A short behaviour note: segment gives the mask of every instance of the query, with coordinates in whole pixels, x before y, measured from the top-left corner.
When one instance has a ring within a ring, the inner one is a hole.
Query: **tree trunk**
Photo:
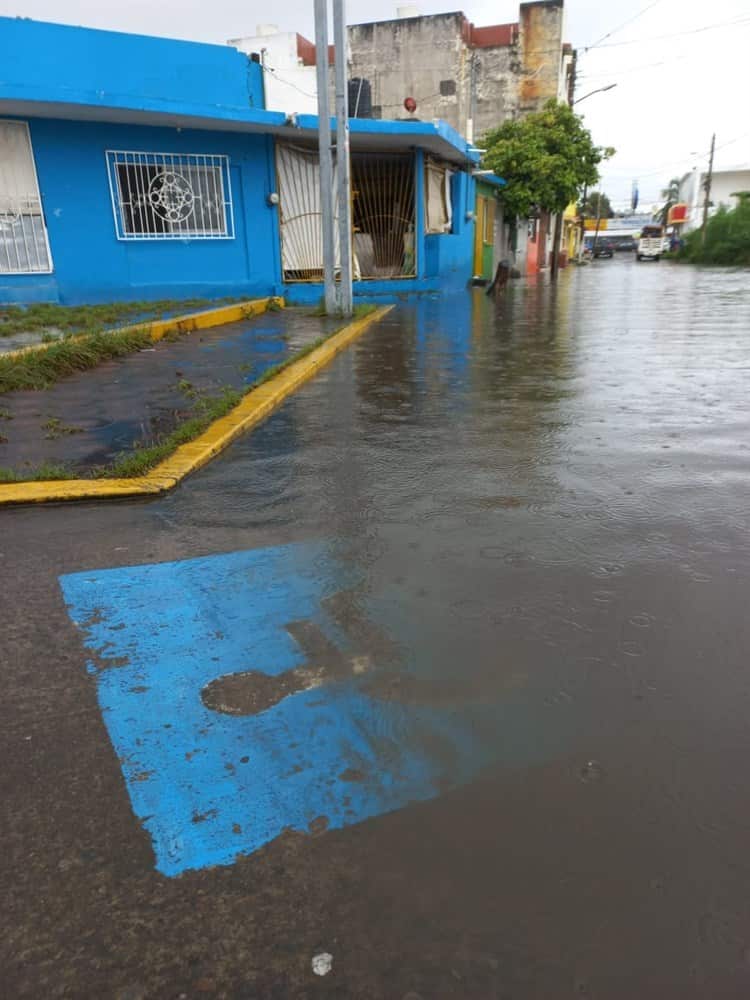
[[[558,212],[555,219],[553,241],[551,267],[551,279],[556,279],[558,273],[559,263],[560,244],[562,235],[563,212]]]

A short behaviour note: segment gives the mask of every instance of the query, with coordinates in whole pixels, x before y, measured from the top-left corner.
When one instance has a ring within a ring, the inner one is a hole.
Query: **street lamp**
[[[592,91],[573,101],[571,106],[575,105],[595,94],[608,91],[617,86],[616,82],[610,84]],[[581,225],[577,259],[580,264],[583,256],[584,238],[585,224],[582,214],[580,226]],[[586,188],[585,186],[583,199],[585,212]]]
[[[573,106],[577,104],[589,97],[593,95],[601,92],[605,92],[610,90],[617,86],[616,82],[603,87],[597,89],[590,92],[578,99],[573,102]]]

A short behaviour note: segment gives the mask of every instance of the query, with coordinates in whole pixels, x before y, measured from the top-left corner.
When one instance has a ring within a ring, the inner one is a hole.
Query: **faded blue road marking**
[[[442,788],[463,783],[501,753],[515,724],[509,706],[461,712],[376,700],[364,694],[355,675],[292,695],[259,715],[236,717],[214,711],[202,704],[201,689],[221,675],[252,670],[274,675],[304,665],[304,655],[284,626],[292,621],[311,620],[348,656],[358,652],[324,608],[325,599],[358,583],[355,575],[332,555],[325,542],[246,551],[175,562],[78,573],[60,577],[70,615],[85,635],[105,723],[125,776],[134,812],[151,834],[158,870],[169,876],[214,864],[226,864],[272,840],[287,828],[306,831],[321,816],[335,829],[438,795]],[[364,780],[341,778],[348,770]]]

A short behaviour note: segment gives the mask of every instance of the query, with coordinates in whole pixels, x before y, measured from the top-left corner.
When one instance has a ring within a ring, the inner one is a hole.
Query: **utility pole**
[[[580,263],[583,258],[584,247],[585,243],[585,218],[587,195],[587,183],[584,183],[582,200],[581,205],[580,230],[579,235],[579,242],[577,258]]]
[[[337,139],[336,146],[338,212],[340,265],[340,309],[343,316],[352,316],[353,307],[352,268],[351,175],[347,72],[347,46],[345,0],[333,0],[334,57],[336,128]]]
[[[573,107],[575,90],[577,79],[577,63],[578,55],[577,50],[573,50],[572,54],[570,72],[567,90],[567,99],[569,106]]]
[[[327,0],[314,0],[317,93],[318,107],[319,183],[325,305],[326,314],[332,315],[336,312],[337,301],[334,270],[335,266],[333,194],[333,168],[331,142],[330,109],[328,82],[328,29]]]
[[[597,210],[596,225],[593,244],[592,256],[595,256],[597,246],[601,215],[601,193],[600,189],[597,193]]]
[[[563,211],[557,211],[555,218],[555,222],[553,228],[553,241],[552,256],[550,276],[552,280],[556,279],[558,274],[560,246],[562,240],[563,218]]]
[[[704,184],[705,193],[703,209],[702,226],[702,237],[701,235],[702,244],[705,244],[711,189],[716,136],[714,132],[712,136],[709,161],[708,172]]]

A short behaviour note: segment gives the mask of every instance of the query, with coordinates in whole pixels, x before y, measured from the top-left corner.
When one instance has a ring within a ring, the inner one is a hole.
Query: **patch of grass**
[[[148,331],[135,329],[131,331],[110,333],[96,333],[84,336],[79,339],[58,341],[42,351],[35,351],[15,356],[0,356],[0,394],[17,390],[38,390],[47,388],[65,376],[95,367],[103,361],[123,356],[151,345],[152,341]]]
[[[193,383],[183,378],[178,383],[177,387],[179,391],[189,399],[196,399],[199,395],[199,390],[194,387]]]
[[[62,337],[49,334],[43,335],[42,342],[47,345],[45,350],[33,351],[17,356],[0,356],[0,394],[12,391],[45,389],[67,375],[95,367],[103,361],[119,357],[152,346],[153,342],[146,328],[133,327],[127,330],[115,330],[107,332],[100,328],[88,333],[77,333],[74,329],[63,332]],[[217,305],[238,300],[226,299],[210,301],[196,299],[175,303],[167,301],[150,305],[172,306],[176,304],[185,309],[197,308],[204,305]],[[161,337],[162,342],[174,342],[187,333],[174,328]],[[0,336],[3,335],[4,316],[19,310],[17,306],[0,309]],[[28,309],[63,309],[68,307],[52,306],[37,306]],[[144,302],[125,304],[133,308],[143,306]],[[87,309],[104,309],[109,307],[80,307]],[[15,321],[11,319],[11,327]]]
[[[312,317],[324,317],[327,315],[324,296],[319,299],[319,300],[317,305],[309,311],[308,315]]]
[[[206,430],[212,422],[227,414],[240,402],[244,394],[235,390],[226,388],[218,397],[204,399],[199,402],[194,415],[154,445],[139,447],[130,452],[123,454],[110,465],[95,471],[94,476],[98,478],[124,478],[141,476],[172,454],[181,445],[189,442]]]
[[[247,388],[241,391],[225,388],[218,397],[202,398],[197,405],[196,414],[152,446],[137,446],[132,451],[124,453],[111,465],[97,470],[94,474],[97,478],[125,478],[143,475],[171,455],[179,446],[195,439],[215,421],[229,412],[247,395],[294,363],[314,351],[335,333],[330,333],[316,339],[285,360],[268,368]],[[374,306],[368,306],[363,316],[373,311]]]
[[[374,311],[378,307],[370,303],[360,303],[355,305],[353,309],[352,320],[360,319]],[[308,315],[319,318],[327,316],[325,305],[325,301],[322,297],[313,309],[309,311]]]
[[[76,434],[84,432],[82,428],[72,426],[64,424],[60,418],[51,417],[41,425],[41,428],[46,431],[45,438],[48,440],[55,440],[63,436]]]
[[[73,478],[73,473],[71,469],[62,464],[52,463],[43,463],[36,468],[17,471],[6,467],[0,467],[0,483],[15,483],[32,481],[63,480]]]
[[[185,313],[234,301],[242,301],[238,298],[229,297],[213,300],[203,298],[171,299],[152,301],[123,302],[95,305],[72,306],[44,303],[26,306],[0,306],[0,336],[56,330],[63,334],[94,333],[128,321],[136,321],[159,317],[171,313]]]
[[[0,408],[0,420],[10,421],[14,419],[13,415],[7,409]]]
[[[236,390],[226,386],[218,396],[199,398],[194,414],[168,434],[152,445],[135,444],[132,450],[123,453],[110,465],[98,468],[78,478],[129,478],[143,475],[173,454],[180,446],[193,440],[206,430],[214,421],[224,416],[237,406],[243,398],[293,364],[314,351],[343,328],[321,336],[281,362],[268,368],[250,385],[243,390]],[[33,470],[18,472],[0,467],[0,483],[71,478],[72,473],[61,465],[45,464]],[[372,312],[377,306],[366,305],[357,307],[360,318]],[[106,335],[108,341],[114,335]]]
[[[355,305],[353,311],[353,319],[361,319],[370,314],[378,308],[375,304],[369,303],[360,303]]]

